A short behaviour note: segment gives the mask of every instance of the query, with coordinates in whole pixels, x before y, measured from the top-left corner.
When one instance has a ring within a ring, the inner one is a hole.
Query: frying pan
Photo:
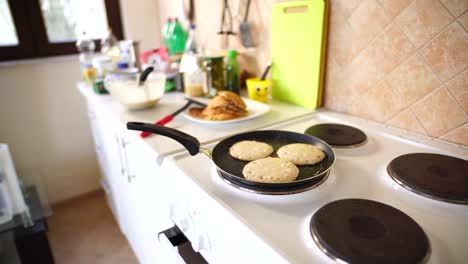
[[[128,122],[126,127],[130,130],[135,130],[153,133],[168,137],[175,140],[184,146],[192,156],[200,152],[205,154],[212,159],[217,168],[218,173],[226,180],[233,184],[243,188],[262,193],[279,194],[291,193],[306,189],[308,187],[315,185],[328,175],[328,173],[335,161],[335,156],[331,147],[320,139],[309,135],[286,131],[274,130],[251,131],[231,136],[219,142],[211,151],[200,148],[200,143],[195,137],[180,131],[167,127],[155,125],[147,123],[133,122]],[[264,183],[251,181],[244,178],[242,172],[243,168],[249,162],[239,160],[232,157],[229,153],[229,148],[234,144],[244,140],[252,140],[264,142],[272,146],[274,150],[273,157],[280,147],[287,144],[296,143],[303,143],[315,145],[322,150],[326,154],[326,158],[320,163],[312,165],[298,166],[300,172],[298,177],[295,181],[286,183]]]

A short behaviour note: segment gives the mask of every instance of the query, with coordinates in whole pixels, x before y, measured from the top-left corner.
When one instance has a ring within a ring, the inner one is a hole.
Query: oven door
[[[159,243],[164,251],[166,256],[165,257],[164,263],[168,263],[183,264],[187,263],[194,264],[203,264],[208,263],[203,257],[200,253],[194,251],[192,247],[190,242],[177,226],[175,226],[159,233],[158,236]]]

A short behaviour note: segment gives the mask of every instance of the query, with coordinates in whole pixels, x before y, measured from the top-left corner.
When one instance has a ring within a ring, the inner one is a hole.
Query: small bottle
[[[198,47],[196,39],[196,33],[195,28],[196,28],[194,24],[191,24],[189,28],[189,33],[185,48],[186,53],[190,54],[194,54],[198,53]]]
[[[95,77],[95,71],[92,65],[94,55],[95,45],[94,40],[87,36],[86,32],[82,32],[76,43],[77,48],[80,53],[79,57],[80,67],[84,81],[91,85]]]
[[[229,50],[228,53],[228,57],[226,67],[226,89],[237,94],[240,94],[239,70],[239,65],[237,61],[237,54],[235,50]]]

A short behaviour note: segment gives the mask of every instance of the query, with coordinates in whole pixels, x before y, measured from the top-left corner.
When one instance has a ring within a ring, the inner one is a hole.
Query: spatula
[[[250,8],[251,0],[247,0],[246,10],[245,11],[245,15],[243,21],[240,23],[239,28],[241,38],[241,42],[243,46],[247,48],[254,47],[253,39],[252,38],[251,27],[250,23],[247,22],[249,10]]]

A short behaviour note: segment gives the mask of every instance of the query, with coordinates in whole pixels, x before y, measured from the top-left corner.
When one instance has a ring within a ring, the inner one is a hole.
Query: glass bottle
[[[239,65],[237,59],[237,54],[235,50],[228,50],[228,55],[226,67],[226,89],[237,94],[240,94],[239,70]]]

